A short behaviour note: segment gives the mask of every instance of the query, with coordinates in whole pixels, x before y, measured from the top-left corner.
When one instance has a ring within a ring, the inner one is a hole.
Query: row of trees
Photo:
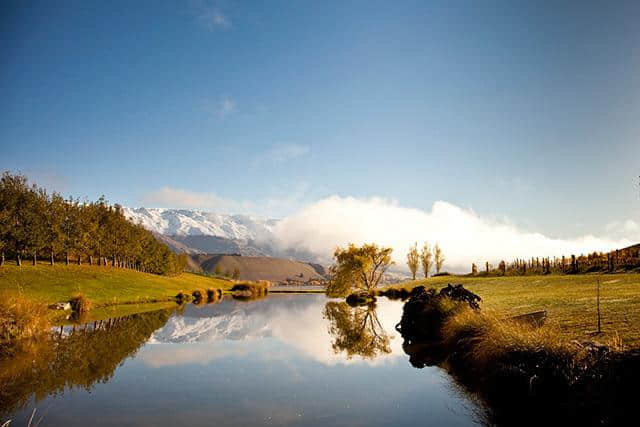
[[[48,194],[46,190],[34,184],[30,185],[27,178],[23,175],[4,172],[0,180],[0,267],[4,262],[6,256],[14,257],[19,267],[27,256],[36,264],[38,257],[46,257],[52,265],[63,258],[67,265],[73,260],[79,264],[85,261],[90,264],[134,269],[157,274],[168,274],[181,272],[187,265],[186,255],[175,255],[165,244],[158,242],[150,232],[126,219],[119,205],[109,205],[102,196],[98,201],[89,203],[70,198],[66,199],[57,193]]]
[[[407,254],[407,264],[414,280],[416,279],[416,275],[418,271],[419,266],[422,266],[422,270],[425,278],[429,276],[432,266],[435,266],[436,274],[440,273],[444,262],[445,258],[441,249],[437,242],[434,246],[433,251],[430,247],[429,244],[425,242],[421,251],[419,252],[417,248],[417,241],[409,250]]]
[[[471,270],[472,275],[480,274],[513,275],[558,274],[573,274],[582,273],[623,271],[637,269],[640,265],[640,247],[634,246],[628,248],[616,250],[608,253],[596,252],[587,255],[554,257],[533,257],[529,259],[515,259],[510,263],[499,261],[497,268],[486,261],[480,273],[478,266],[474,263]]]

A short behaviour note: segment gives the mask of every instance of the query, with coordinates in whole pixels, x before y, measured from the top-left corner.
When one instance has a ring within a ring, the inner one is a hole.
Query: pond
[[[402,315],[402,302],[380,298],[375,306],[353,307],[317,294],[273,294],[263,300],[243,301],[226,298],[217,303],[198,306],[191,304],[179,308],[127,316],[122,318],[57,329],[51,342],[25,350],[0,366],[0,412],[2,421],[13,420],[11,426],[26,425],[36,407],[33,423],[42,419],[39,425],[82,426],[204,425],[388,426],[433,425],[464,426],[479,424],[482,417],[475,403],[461,391],[444,371],[436,367],[414,368],[403,350],[403,340],[394,328]]]

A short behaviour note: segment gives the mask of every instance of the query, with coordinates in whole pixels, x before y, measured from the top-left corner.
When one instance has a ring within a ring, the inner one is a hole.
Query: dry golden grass
[[[199,289],[192,291],[192,294],[191,294],[195,302],[200,302],[204,300],[204,295],[205,297],[206,293],[205,291],[201,289]]]
[[[453,348],[462,348],[468,351],[465,357],[470,357],[476,365],[484,365],[513,353],[524,353],[533,354],[541,352],[561,358],[571,358],[575,351],[556,328],[550,327],[534,328],[525,324],[499,318],[491,313],[477,312],[468,308],[464,308],[451,316],[445,323],[442,330],[442,334],[445,344]]]
[[[34,302],[19,294],[9,294],[4,292],[0,294],[0,352],[1,354],[3,345],[9,344],[18,340],[30,338],[40,335],[48,331],[50,324],[48,312],[46,306]]]
[[[418,285],[440,289],[448,283],[461,283],[467,288],[482,297],[481,307],[483,311],[491,312],[499,319],[544,309],[549,314],[544,329],[551,328],[565,341],[589,339],[593,339],[603,342],[611,342],[617,339],[627,347],[640,347],[640,274],[589,275],[554,275],[542,276],[484,277],[450,276],[431,278],[401,284],[393,287],[410,289]],[[596,284],[599,279],[601,284],[600,293],[600,305],[603,335],[593,336],[597,327],[596,306]]]
[[[207,298],[207,302],[214,302],[219,301],[222,297],[222,292],[220,289],[208,288],[206,292]]]
[[[268,287],[258,282],[251,282],[249,283],[237,283],[231,288],[231,292],[237,295],[252,297],[256,298],[266,296],[269,291]]]
[[[90,300],[82,293],[76,293],[69,301],[69,302],[73,311],[78,314],[82,314],[86,313],[91,310],[92,304]]]

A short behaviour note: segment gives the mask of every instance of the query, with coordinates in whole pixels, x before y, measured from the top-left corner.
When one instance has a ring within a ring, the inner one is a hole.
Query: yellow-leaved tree
[[[444,262],[445,258],[440,247],[439,247],[438,243],[436,243],[434,249],[434,260],[436,269],[436,273],[440,273],[441,270]]]
[[[417,249],[417,242],[410,248],[407,254],[407,264],[412,274],[413,281],[416,279],[416,272],[417,272],[420,260],[420,256]]]
[[[353,288],[360,289],[370,292],[378,285],[387,269],[394,263],[391,259],[392,248],[379,247],[375,244],[365,244],[360,247],[350,243],[347,248],[338,247],[334,253],[334,263],[330,268],[331,279],[326,289],[326,294],[331,297],[346,296]]]
[[[424,243],[424,245],[420,254],[420,257],[425,278],[427,279],[432,266],[432,253],[428,243]]]

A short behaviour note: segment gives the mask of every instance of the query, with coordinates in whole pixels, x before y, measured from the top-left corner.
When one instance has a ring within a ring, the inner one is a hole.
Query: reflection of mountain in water
[[[164,327],[154,333],[151,338],[150,343],[182,343],[211,342],[224,339],[237,340],[272,336],[274,319],[280,318],[284,312],[293,319],[312,306],[316,304],[316,297],[282,296],[274,295],[264,300],[244,302],[231,299],[226,299],[218,304],[199,307],[191,305],[186,307],[182,315],[172,316]]]
[[[218,304],[199,306],[188,305],[184,311],[171,317],[165,326],[154,333],[150,343],[200,343],[217,344],[226,348],[231,343],[223,341],[237,341],[264,338],[274,339],[298,351],[300,356],[325,364],[357,363],[378,364],[403,354],[400,341],[394,338],[394,327],[400,317],[402,306],[398,301],[380,300],[375,309],[376,316],[370,316],[371,312],[360,309],[346,310],[347,317],[339,309],[336,316],[323,317],[328,299],[323,295],[272,295],[259,301],[242,302],[226,299]],[[374,351],[335,351],[336,326],[347,335],[357,331],[360,339],[353,342],[363,343],[363,347]],[[369,322],[366,328],[341,328],[361,321]],[[372,337],[376,340],[372,345],[368,342]],[[370,322],[376,323],[372,329]]]

